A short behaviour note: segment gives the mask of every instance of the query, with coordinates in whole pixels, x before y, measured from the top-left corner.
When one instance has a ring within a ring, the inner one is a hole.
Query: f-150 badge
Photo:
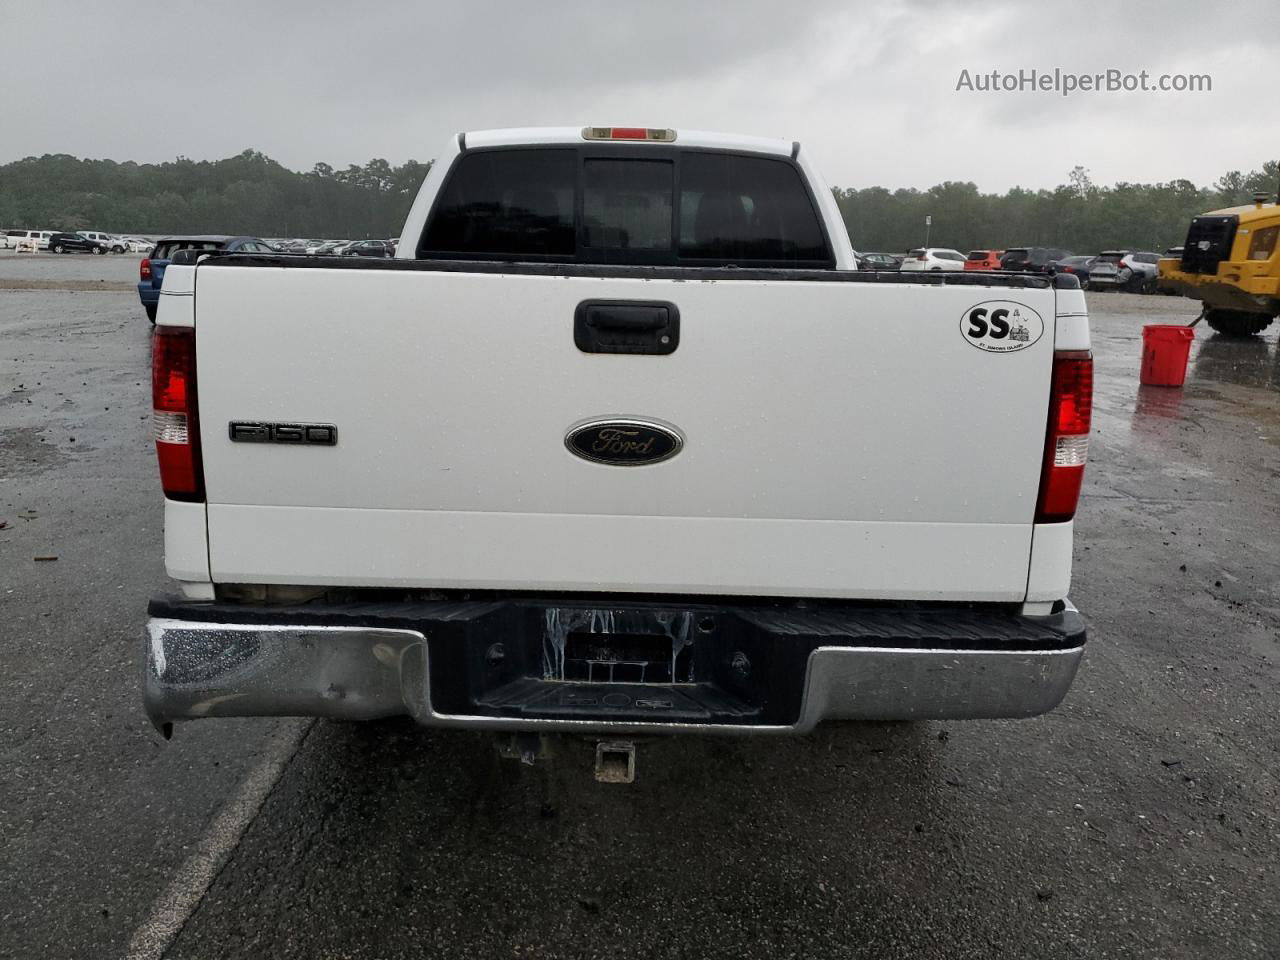
[[[1038,312],[1026,305],[1011,301],[995,300],[981,303],[966,310],[960,318],[960,329],[967,342],[981,350],[993,353],[1009,353],[1018,351],[1034,345],[1044,333],[1044,322]]]
[[[626,466],[653,464],[674,457],[683,446],[683,437],[672,428],[650,421],[626,419],[592,421],[573,427],[565,438],[565,445],[571,453],[586,460],[609,465]]]
[[[229,439],[234,442],[268,443],[306,445],[337,445],[337,428],[331,424],[261,422],[255,421],[237,421],[229,423],[228,428]]]

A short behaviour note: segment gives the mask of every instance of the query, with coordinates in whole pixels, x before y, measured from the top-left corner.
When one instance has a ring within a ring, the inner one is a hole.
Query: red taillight
[[[203,501],[204,493],[197,413],[195,350],[195,329],[160,326],[155,328],[152,340],[153,419],[155,439],[162,486],[165,496],[176,500]]]
[[[1045,454],[1036,514],[1036,523],[1053,523],[1071,520],[1076,511],[1084,473],[1091,422],[1093,373],[1091,352],[1087,351],[1057,351],[1054,356]]]
[[[141,260],[139,269],[140,279],[143,280],[150,279],[152,275],[151,264],[149,258],[145,258]]]

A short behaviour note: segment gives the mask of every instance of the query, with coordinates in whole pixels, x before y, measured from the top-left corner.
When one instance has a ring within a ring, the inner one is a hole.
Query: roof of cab
[[[1211,211],[1203,216],[1213,216],[1236,215],[1243,223],[1261,219],[1274,217],[1280,210],[1280,205],[1272,202],[1260,205],[1248,204]]]
[[[753,152],[790,156],[795,146],[794,141],[705,131],[676,130],[675,142],[627,140],[605,141],[587,141],[583,135],[584,126],[574,127],[531,127],[468,131],[461,135],[467,149],[486,147],[522,145],[599,143],[604,142],[636,145],[643,148],[652,145],[743,150]]]

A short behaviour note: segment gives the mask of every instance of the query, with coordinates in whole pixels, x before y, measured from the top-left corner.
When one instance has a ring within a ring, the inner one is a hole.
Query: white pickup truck
[[[615,737],[657,732],[802,733],[825,719],[1020,718],[1053,709],[1071,685],[1084,648],[1085,624],[1068,599],[1073,525],[1089,433],[1092,369],[1085,301],[1075,278],[975,272],[860,273],[834,198],[799,143],[675,130],[591,127],[489,131],[456,136],[431,168],[405,224],[395,260],[205,252],[166,271],[154,339],[155,432],[165,503],[165,562],[179,589],[151,602],[146,634],[145,710],[167,736],[174,722],[206,717],[301,715],[356,719],[408,714],[427,726]]]

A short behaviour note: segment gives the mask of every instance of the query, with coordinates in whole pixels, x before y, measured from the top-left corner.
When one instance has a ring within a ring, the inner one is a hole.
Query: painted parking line
[[[236,847],[314,724],[314,720],[292,720],[284,722],[268,741],[261,758],[213,819],[192,853],[178,870],[173,879],[153,904],[147,919],[135,930],[125,954],[126,960],[160,960],[195,910]]]

